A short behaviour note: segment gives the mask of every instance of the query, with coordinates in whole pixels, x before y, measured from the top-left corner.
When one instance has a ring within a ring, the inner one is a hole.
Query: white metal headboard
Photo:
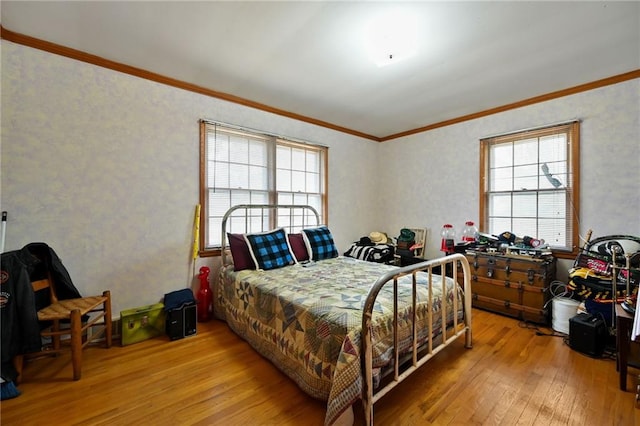
[[[240,204],[231,207],[224,215],[222,219],[221,250],[222,264],[225,266],[229,264],[227,258],[228,254],[227,245],[227,232],[229,219],[233,217],[238,217],[244,220],[244,229],[248,232],[262,232],[281,227],[285,228],[290,233],[296,232],[305,228],[320,225],[320,218],[319,214],[315,208],[309,205],[275,204]],[[269,218],[269,221],[260,220],[260,229],[250,228],[250,224],[254,224],[256,222],[249,222],[251,217]],[[270,213],[275,211],[275,215]],[[289,223],[281,223],[285,221]]]

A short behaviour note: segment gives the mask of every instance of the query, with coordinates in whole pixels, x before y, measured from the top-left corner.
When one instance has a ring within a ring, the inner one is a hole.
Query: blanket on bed
[[[222,268],[217,297],[216,315],[227,322],[230,327],[298,384],[305,392],[314,397],[327,400],[326,424],[332,424],[343,411],[360,398],[362,386],[360,366],[360,334],[363,306],[370,288],[377,278],[394,266],[341,257],[303,265],[299,264],[269,271],[246,270],[235,273],[232,267]],[[375,368],[389,365],[392,357],[393,296],[392,285],[387,285],[378,297],[374,312],[373,338],[376,342],[373,357]],[[401,324],[400,347],[410,347],[412,339],[410,323],[411,277],[406,278],[399,286],[399,300],[409,306],[401,311],[399,320]],[[442,297],[440,276],[434,276],[433,312],[440,312],[443,303],[449,304],[448,312],[453,312],[452,303],[456,286],[451,279],[447,279],[447,295]],[[419,330],[426,330],[428,307],[428,293],[424,284],[419,291],[418,324]],[[441,314],[434,315],[434,335],[441,335]],[[423,342],[426,338],[425,331],[417,337]],[[422,282],[426,283],[426,274],[420,273]]]
[[[395,250],[393,245],[385,244],[380,244],[367,246],[354,243],[350,247],[344,254],[344,256],[372,262],[385,263],[393,263]]]

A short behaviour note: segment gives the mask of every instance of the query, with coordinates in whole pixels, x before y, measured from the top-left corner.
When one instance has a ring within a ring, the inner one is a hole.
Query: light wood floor
[[[1,402],[1,425],[70,424],[103,425],[323,425],[325,403],[309,398],[292,382],[230,331],[224,323],[214,320],[198,325],[198,335],[171,342],[163,336],[126,347],[115,346],[108,350],[98,347],[85,349],[83,376],[79,382],[71,382],[71,365],[67,357],[34,361],[26,365],[24,382],[19,386],[22,396]],[[463,338],[445,350],[378,403],[375,408],[375,420],[377,425],[513,425],[518,424],[541,425],[561,424],[580,425],[640,425],[640,409],[635,408],[636,369],[630,369],[627,392],[619,391],[615,360],[590,358],[570,349],[561,338],[538,335],[534,329],[524,327],[516,320],[474,309],[474,348],[464,349]],[[363,424],[359,408],[356,412],[356,424]]]

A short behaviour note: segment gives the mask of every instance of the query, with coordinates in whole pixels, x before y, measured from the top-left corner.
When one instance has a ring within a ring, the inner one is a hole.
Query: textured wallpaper
[[[588,229],[593,229],[593,237],[615,234],[640,235],[640,123],[640,79],[629,81],[501,113],[411,136],[381,146],[380,155],[388,165],[383,170],[383,179],[392,183],[384,187],[383,197],[389,201],[383,205],[382,217],[389,217],[389,226],[397,228],[404,223],[430,227],[427,255],[431,258],[439,255],[440,230],[443,224],[452,223],[460,233],[466,220],[478,221],[479,138],[576,119],[581,120],[581,141],[580,150],[581,172],[579,230],[581,236],[585,235]],[[558,279],[565,279],[571,262],[563,261],[558,265]]]
[[[369,168],[365,166],[358,173],[366,179],[352,179],[353,164],[375,163],[378,144],[323,128],[170,87],[15,44],[2,40],[2,110],[1,209],[8,211],[6,250],[17,249],[30,242],[43,241],[53,247],[62,259],[80,292],[85,296],[111,289],[114,315],[121,310],[158,302],[166,292],[198,285],[193,278],[194,266],[190,263],[194,209],[198,202],[199,156],[199,119],[207,118],[328,145],[331,162],[329,176],[330,209],[329,224],[341,249],[375,225],[375,212],[367,211],[377,195],[377,182],[366,178]],[[197,261],[196,274],[200,265],[213,263],[213,258]]]
[[[465,221],[478,219],[478,140],[485,136],[577,118],[582,120],[581,234],[591,227],[595,236],[616,233],[640,234],[640,166],[640,82],[636,80],[526,107],[380,144],[305,123],[155,83],[2,40],[2,119],[0,204],[9,213],[7,249],[16,249],[32,241],[45,241],[58,252],[82,294],[98,293],[107,288],[112,291],[114,316],[124,309],[158,302],[166,292],[196,285],[190,260],[193,212],[198,200],[198,119],[206,118],[329,145],[329,224],[342,253],[352,241],[376,229],[395,237],[403,226],[430,228],[427,257],[438,256],[439,228],[448,221],[460,228]],[[195,270],[202,264],[213,266],[214,258],[198,260]]]

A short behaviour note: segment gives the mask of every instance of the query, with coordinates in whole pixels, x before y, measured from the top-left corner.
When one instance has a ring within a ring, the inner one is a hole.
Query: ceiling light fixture
[[[367,51],[370,58],[378,67],[381,67],[399,62],[415,55],[418,49],[417,36],[417,27],[415,17],[400,11],[395,11],[381,14],[372,20],[367,27],[366,41],[367,45]]]

